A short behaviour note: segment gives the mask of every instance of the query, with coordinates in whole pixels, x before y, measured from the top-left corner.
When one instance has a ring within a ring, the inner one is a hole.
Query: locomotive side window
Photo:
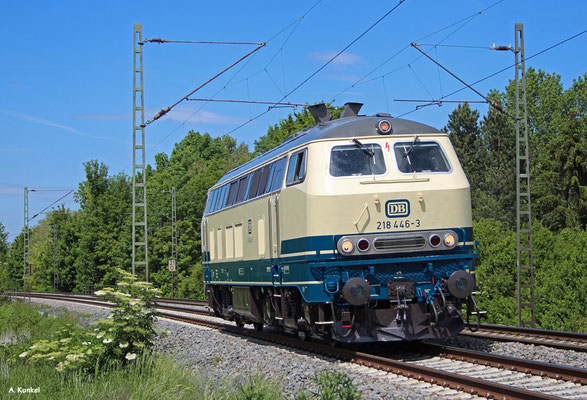
[[[434,142],[419,142],[416,137],[413,142],[403,142],[394,144],[394,151],[399,170],[404,173],[423,172],[450,172],[450,165],[442,149],[438,143]]]
[[[211,205],[210,212],[212,212],[218,209],[222,191],[222,188],[218,188],[216,189],[215,189],[212,195]]]
[[[212,206],[216,199],[216,194],[217,190],[216,189],[211,192],[209,192],[205,209],[205,213],[209,213],[213,207],[214,206]]]
[[[240,179],[239,180],[238,189],[236,197],[235,203],[237,203],[241,202],[244,198],[246,191],[249,178],[249,175],[246,175],[246,176]]]
[[[219,201],[218,201],[216,209],[217,210],[224,208],[228,194],[229,190],[229,185],[225,183],[220,189]]]
[[[274,163],[273,172],[268,190],[270,192],[280,189],[283,181],[283,177],[285,172],[286,159],[285,157],[279,160]]]
[[[226,203],[226,207],[234,204],[235,202],[238,189],[238,181],[234,181],[230,184],[228,196]]]
[[[386,173],[386,168],[382,150],[380,146],[376,144],[364,144],[357,141],[358,144],[338,146],[333,147],[331,151],[330,166],[330,174],[335,177],[371,175],[380,175]]]
[[[252,175],[251,182],[248,193],[246,197],[247,200],[254,198],[257,196],[257,190],[261,176],[262,172],[262,169],[256,169]]]
[[[288,171],[286,181],[286,185],[288,186],[302,182],[304,180],[306,171],[306,156],[307,152],[306,149],[303,150],[293,154],[290,158],[288,165]]]
[[[217,188],[210,192],[208,201],[206,205],[205,213],[211,213],[239,203],[243,201],[252,199],[267,193],[280,189],[282,184],[287,158],[283,158],[255,170],[245,176]]]
[[[256,196],[259,196],[267,192],[266,189],[269,176],[269,174],[272,168],[272,164],[268,164],[270,165],[267,165],[262,168],[262,172],[259,183]]]

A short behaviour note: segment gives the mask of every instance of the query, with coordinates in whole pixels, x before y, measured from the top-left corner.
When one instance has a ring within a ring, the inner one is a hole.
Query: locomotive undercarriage
[[[417,302],[415,298],[399,298],[399,300],[373,300],[359,306],[354,306],[342,301],[322,303],[309,303],[304,301],[297,287],[273,286],[269,287],[228,286],[209,285],[207,289],[209,304],[217,316],[234,321],[238,326],[253,324],[259,331],[266,325],[291,333],[296,333],[301,337],[308,339],[312,337],[328,341],[332,340],[345,343],[354,343],[380,341],[397,341],[452,337],[457,335],[464,327],[461,312],[461,305],[467,301],[450,295],[436,297],[433,302]]]

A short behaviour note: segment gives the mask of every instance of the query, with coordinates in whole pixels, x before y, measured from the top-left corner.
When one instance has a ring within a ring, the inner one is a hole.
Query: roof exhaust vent
[[[324,103],[319,104],[313,105],[308,107],[308,109],[314,118],[316,123],[323,123],[331,120],[331,115],[328,109]]]
[[[349,102],[344,105],[344,108],[341,114],[340,118],[354,117],[358,117],[358,113],[363,105],[363,103],[357,103]]]

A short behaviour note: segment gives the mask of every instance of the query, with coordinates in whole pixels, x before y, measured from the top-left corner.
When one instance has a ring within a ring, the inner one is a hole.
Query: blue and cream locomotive
[[[210,189],[202,222],[202,244],[204,259],[204,276],[209,303],[217,315],[242,325],[249,322],[259,329],[269,325],[304,336],[344,342],[397,341],[454,336],[463,329],[462,304],[471,305],[474,286],[473,260],[476,256],[473,239],[469,184],[447,135],[427,125],[383,115],[359,116],[360,103],[347,103],[339,119],[333,120],[324,104],[309,107],[317,123],[289,137],[279,146],[226,174]]]

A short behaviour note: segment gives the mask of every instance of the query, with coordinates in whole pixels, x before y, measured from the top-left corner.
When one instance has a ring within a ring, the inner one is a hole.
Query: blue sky
[[[144,38],[162,38],[172,40],[268,42],[263,49],[191,97],[277,102],[396,5],[397,1],[363,2],[316,0],[293,2],[229,1],[208,2],[102,1],[35,1],[4,3],[0,35],[4,39],[1,53],[0,76],[0,217],[12,239],[23,228],[23,188],[48,189],[75,189],[84,178],[82,163],[95,158],[109,166],[111,173],[131,172],[132,148],[132,68],[133,24],[142,23]],[[394,117],[415,109],[415,103],[400,103],[393,99],[435,99],[463,86],[407,45],[411,42],[471,46],[514,45],[514,23],[524,22],[527,57],[587,28],[587,12],[584,0],[556,1],[455,1],[407,0],[343,53],[286,99],[293,103],[313,103],[325,100],[341,105],[348,101],[364,102],[363,113],[390,112]],[[147,44],[144,49],[146,119],[170,105],[251,50],[254,46]],[[157,152],[168,152],[190,129],[216,136],[226,134],[266,110],[268,106],[239,104],[184,102],[146,129],[149,164]],[[437,47],[430,54],[467,82],[475,81],[513,63],[513,53],[467,48]],[[587,33],[529,61],[527,65],[560,74],[566,87],[586,71]],[[271,126],[293,110],[289,108],[275,109],[230,134],[250,145]],[[454,104],[424,108],[405,117],[443,128]],[[30,215],[36,214],[63,194],[56,192],[37,192],[30,194]],[[502,90],[514,73],[513,69],[475,86],[483,94],[494,88]],[[466,89],[449,100],[480,100],[476,94]],[[64,200],[66,207],[77,208],[72,195]],[[487,105],[478,106],[485,114]]]

